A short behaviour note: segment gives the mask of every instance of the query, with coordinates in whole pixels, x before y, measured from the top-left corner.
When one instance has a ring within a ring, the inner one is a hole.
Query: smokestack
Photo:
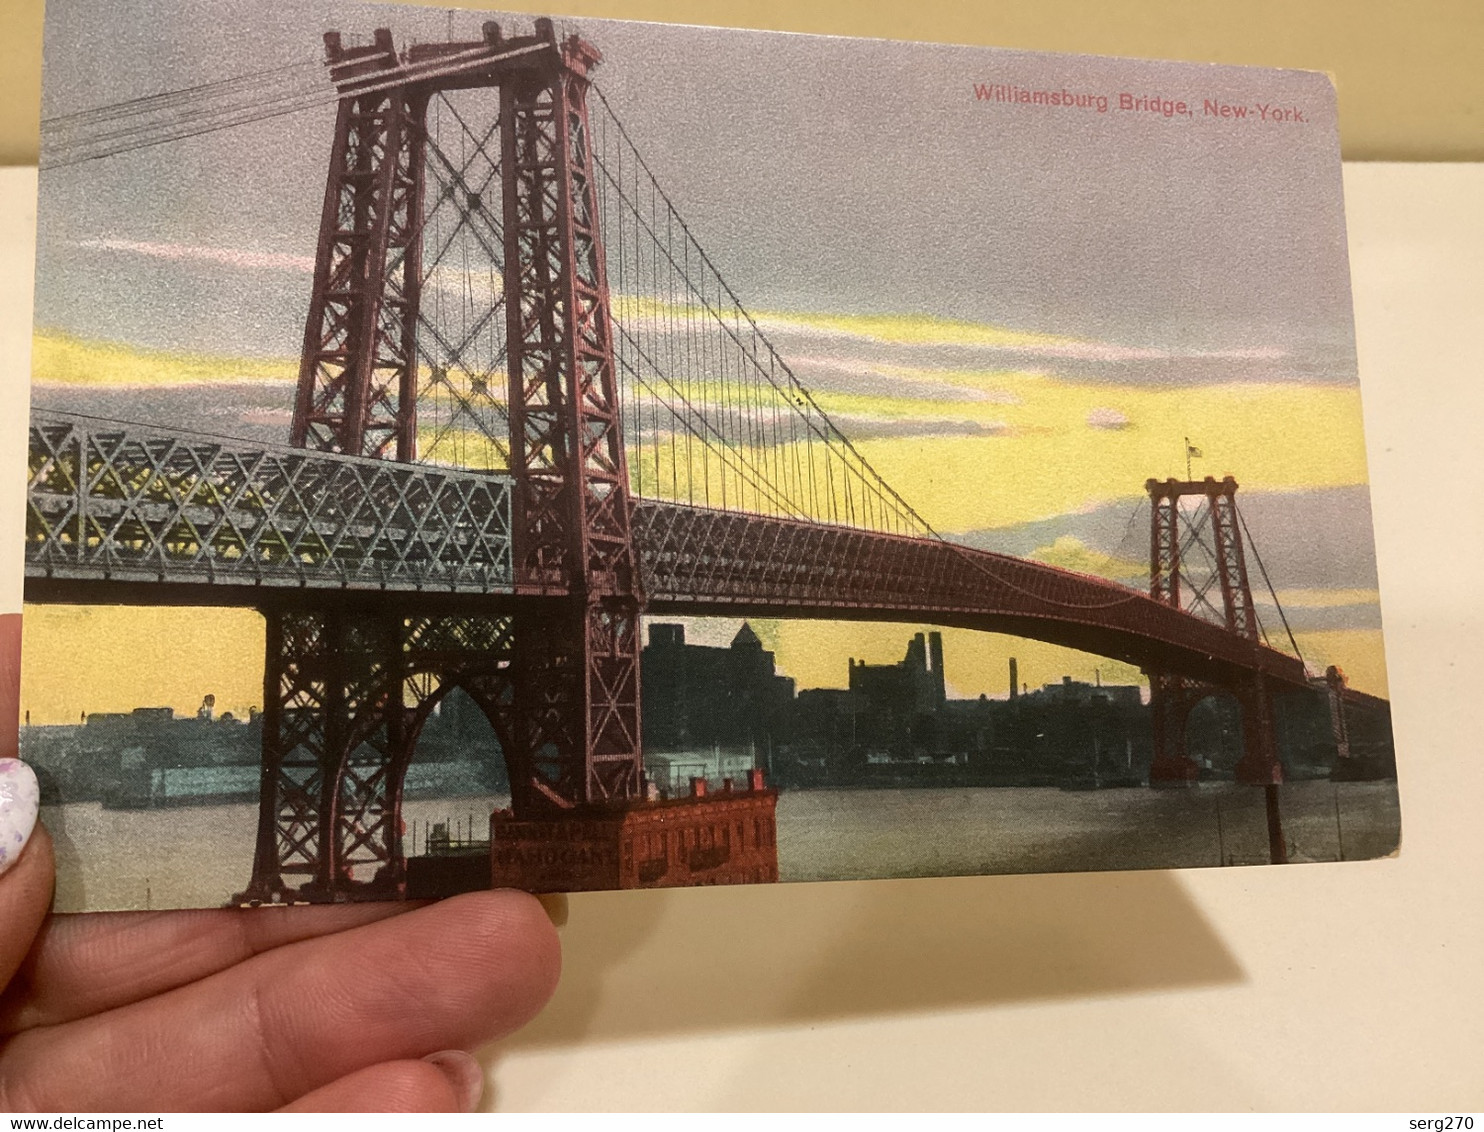
[[[927,660],[924,633],[918,632],[909,642],[906,656],[903,663],[906,667],[923,672],[927,671]]]
[[[933,681],[933,687],[935,699],[935,708],[941,708],[946,702],[946,684],[944,671],[943,646],[941,632],[931,631],[928,638],[929,652]]]
[[[1010,700],[1013,701],[1017,699],[1019,694],[1019,689],[1017,659],[1013,656],[1009,658],[1009,672]]]

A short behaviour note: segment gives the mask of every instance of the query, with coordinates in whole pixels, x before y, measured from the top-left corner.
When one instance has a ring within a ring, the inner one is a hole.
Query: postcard
[[[1317,73],[353,3],[54,0],[48,4],[18,726],[59,852],[58,909],[91,910],[407,899],[499,885],[549,891],[1042,871],[1232,866],[1375,858],[1398,848],[1400,821],[1357,377],[1333,87]]]

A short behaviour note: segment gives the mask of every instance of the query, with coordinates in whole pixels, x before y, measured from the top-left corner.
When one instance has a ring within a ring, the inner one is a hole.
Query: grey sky
[[[1374,546],[1371,535],[1369,488],[1359,485],[1294,491],[1239,491],[1238,504],[1244,519],[1260,537],[1261,566],[1280,588],[1327,588],[1373,591],[1378,585]],[[1010,554],[1030,555],[1064,537],[1074,538],[1089,547],[1136,564],[1148,559],[1149,513],[1147,499],[1133,506],[1127,498],[1112,503],[1042,521],[961,534],[961,541]],[[1255,556],[1249,563],[1254,591],[1266,592]],[[1316,612],[1295,615],[1302,628],[1310,628]]]
[[[558,21],[581,31],[605,53],[598,80],[694,231],[745,304],[755,309],[929,314],[1161,350],[1159,359],[1060,359],[1058,373],[1145,383],[1244,379],[1354,381],[1354,359],[1332,90],[1321,75],[1183,64],[1153,64],[961,48],[584,21]],[[98,246],[102,240],[243,249],[301,258],[313,254],[333,108],[315,111],[43,174],[37,322],[84,334],[224,353],[297,354],[309,274],[277,260],[248,269]],[[318,56],[321,32],[334,27],[359,40],[384,23],[400,40],[474,36],[485,14],[333,3],[88,3],[53,0],[47,11],[46,117]],[[976,100],[975,82],[1108,95],[1108,112]],[[1119,92],[1190,102],[1193,117],[1115,110]],[[1304,123],[1255,121],[1258,104],[1300,108]],[[1242,121],[1203,116],[1204,99],[1249,107]],[[989,363],[1035,364],[1035,357],[992,356]],[[531,17],[507,16],[506,24],[524,31]]]

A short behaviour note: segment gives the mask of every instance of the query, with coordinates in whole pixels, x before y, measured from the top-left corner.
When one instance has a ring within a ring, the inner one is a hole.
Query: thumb
[[[16,758],[0,759],[0,991],[4,988],[26,956],[50,906],[54,876],[54,865],[50,838],[37,823],[39,796],[37,778],[30,767]]]

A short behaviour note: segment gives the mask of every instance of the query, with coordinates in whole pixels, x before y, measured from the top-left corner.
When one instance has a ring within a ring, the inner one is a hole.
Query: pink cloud
[[[1121,430],[1129,427],[1131,423],[1126,415],[1118,410],[1105,407],[1098,407],[1091,410],[1087,416],[1086,423],[1091,428],[1103,430]]]

